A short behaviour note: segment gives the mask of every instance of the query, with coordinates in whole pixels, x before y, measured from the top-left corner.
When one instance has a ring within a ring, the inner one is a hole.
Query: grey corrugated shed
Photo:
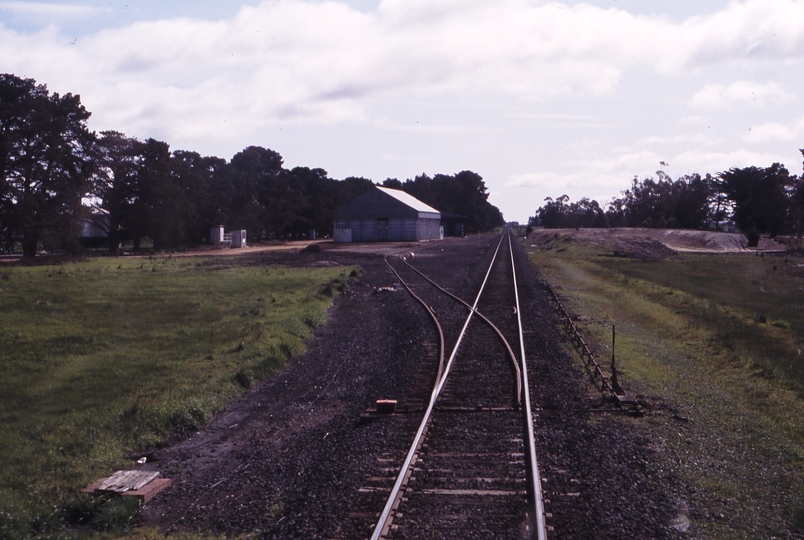
[[[336,241],[343,242],[422,241],[441,239],[440,212],[402,191],[376,186],[338,209],[334,213],[334,226]]]
[[[336,219],[381,219],[417,217],[426,218],[440,218],[440,212],[402,191],[376,186],[333,212]]]

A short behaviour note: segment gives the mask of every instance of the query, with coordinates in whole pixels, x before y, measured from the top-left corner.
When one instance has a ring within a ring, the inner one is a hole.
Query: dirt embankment
[[[617,253],[627,254],[632,256],[653,258],[670,256],[678,252],[707,253],[726,253],[780,251],[785,251],[786,247],[768,238],[761,238],[758,248],[748,248],[745,236],[741,234],[718,232],[666,229],[617,228],[604,229],[539,229],[530,234],[530,238],[538,243],[545,243],[558,238],[567,237],[583,241],[590,244],[612,249]]]

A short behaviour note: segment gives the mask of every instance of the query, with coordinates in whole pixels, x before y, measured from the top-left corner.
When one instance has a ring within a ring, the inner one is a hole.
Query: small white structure
[[[243,248],[247,247],[247,230],[235,230],[230,232],[231,238],[230,248]]]
[[[224,239],[225,235],[224,230],[224,225],[219,225],[221,226],[211,228],[210,233],[210,242],[212,245],[216,245],[223,248]]]
[[[339,243],[352,243],[352,229],[348,228],[334,228],[334,242]]]
[[[236,230],[226,234],[223,225],[216,227],[210,229],[210,240],[211,244],[216,245],[221,249],[230,248],[243,248],[247,247],[247,230]]]

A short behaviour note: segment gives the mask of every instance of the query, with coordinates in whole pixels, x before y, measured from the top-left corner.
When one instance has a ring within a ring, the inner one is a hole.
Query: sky
[[[269,148],[283,155],[285,167],[321,167],[333,178],[360,176],[380,181],[471,170],[483,176],[492,201],[508,220],[525,222],[548,197],[593,198],[604,204],[629,187],[633,178],[655,177],[660,168],[673,178],[781,162],[794,174],[801,174],[804,139],[804,0],[591,0],[585,1],[489,0],[193,0],[84,0],[0,1],[0,71],[45,83],[52,92],[78,94],[91,115],[88,126],[94,131],[115,130],[142,140],[152,138],[168,142],[173,150],[190,150],[227,159],[251,144]]]

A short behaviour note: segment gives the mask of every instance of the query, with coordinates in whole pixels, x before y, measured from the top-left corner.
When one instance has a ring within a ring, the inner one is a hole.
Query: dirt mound
[[[529,237],[541,245],[560,238],[565,238],[583,241],[604,249],[610,249],[614,256],[622,256],[642,258],[664,258],[673,256],[678,252],[721,253],[731,253],[761,251],[784,251],[785,247],[768,238],[762,238],[758,248],[747,249],[747,241],[742,234],[701,231],[665,229],[617,228],[605,229],[544,229],[534,231]]]
[[[323,250],[319,244],[311,244],[306,247],[300,250],[301,253],[319,253]]]

